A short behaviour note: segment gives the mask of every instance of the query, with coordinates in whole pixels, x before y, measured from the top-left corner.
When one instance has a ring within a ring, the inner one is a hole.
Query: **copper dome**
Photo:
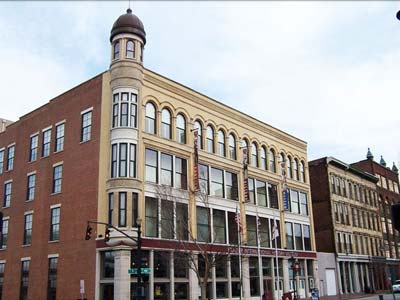
[[[145,35],[146,37],[146,35],[143,24],[139,18],[134,14],[132,14],[132,11],[129,7],[126,14],[121,15],[114,23],[111,31],[110,40],[111,42],[115,35],[122,33],[130,33],[135,34],[142,38],[145,45],[146,41]]]

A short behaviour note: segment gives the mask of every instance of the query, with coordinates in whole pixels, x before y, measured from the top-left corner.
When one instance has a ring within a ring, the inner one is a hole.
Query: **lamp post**
[[[293,272],[293,278],[294,296],[294,300],[297,300],[297,287],[296,278],[297,274],[301,267],[299,261],[292,256],[291,258],[291,262],[292,262],[291,268]]]

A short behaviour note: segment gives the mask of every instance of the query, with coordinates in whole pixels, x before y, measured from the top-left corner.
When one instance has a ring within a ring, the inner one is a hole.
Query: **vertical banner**
[[[284,160],[280,162],[281,170],[281,176],[282,190],[283,202],[284,210],[290,210],[289,199],[289,191],[287,187],[286,174],[286,164]]]
[[[244,180],[243,184],[244,188],[244,202],[246,203],[250,201],[249,195],[248,180],[248,151],[247,147],[242,149],[243,153],[243,164]]]
[[[198,131],[197,129],[193,131],[194,133],[194,187],[195,191],[199,191],[200,190],[199,183],[199,170],[198,151]]]

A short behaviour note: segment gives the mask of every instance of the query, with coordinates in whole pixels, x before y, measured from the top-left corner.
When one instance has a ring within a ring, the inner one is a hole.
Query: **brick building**
[[[342,294],[350,294],[375,291],[385,289],[384,274],[382,259],[384,254],[382,250],[383,242],[378,211],[378,196],[376,188],[377,177],[367,172],[362,171],[333,157],[325,157],[309,162],[309,168],[312,196],[314,214],[318,216],[318,220],[315,224],[315,231],[317,251],[328,257],[319,263],[319,271],[320,289],[324,295],[333,295],[334,292]],[[332,258],[336,261],[336,267],[324,268],[325,261]],[[332,287],[332,281],[337,282]]]
[[[136,291],[137,278],[127,272],[133,267],[137,245],[113,229],[109,242],[104,241],[105,226],[99,224],[94,230],[92,240],[84,241],[84,234],[88,219],[111,224],[131,236],[136,237],[139,223],[143,230],[143,249],[151,272],[146,288],[147,299],[199,299],[199,284],[195,271],[184,264],[175,263],[179,253],[185,251],[180,240],[188,244],[212,242],[223,258],[212,270],[207,288],[207,297],[214,299],[239,299],[241,277],[243,282],[242,296],[247,299],[260,297],[264,293],[271,299],[281,293],[296,286],[300,297],[307,297],[316,280],[315,261],[316,256],[307,159],[307,143],[143,67],[143,54],[146,36],[142,22],[129,10],[113,24],[110,40],[111,44],[110,67],[103,73],[59,96],[11,124],[0,135],[0,193],[3,197],[2,247],[0,251],[0,290],[3,299],[80,299],[80,281],[84,279],[86,299],[132,299]],[[238,249],[238,229],[234,219],[239,209],[243,229],[239,236],[243,243],[241,258],[233,249]],[[290,257],[295,257],[302,267],[295,278],[291,268]],[[276,240],[278,251],[274,250],[271,231],[276,219],[279,235]],[[199,170],[200,192],[195,192],[195,165]],[[242,148],[247,149],[248,169],[244,171]],[[194,155],[195,140],[198,145],[198,165]],[[197,266],[205,263],[194,253]],[[201,193],[207,197],[207,204],[201,198]],[[196,140],[192,129],[198,133]],[[210,234],[205,239],[202,233]]]
[[[399,232],[394,229],[392,225],[391,214],[391,204],[400,203],[399,184],[399,177],[398,170],[394,162],[391,170],[386,164],[386,163],[382,156],[379,163],[375,161],[370,149],[368,149],[367,158],[364,160],[352,164],[352,166],[375,175],[378,179],[377,185],[377,189],[379,204],[379,211],[384,244],[382,248],[385,251],[384,256],[386,268],[386,288],[390,288],[392,283],[396,280],[400,278],[400,237]]]

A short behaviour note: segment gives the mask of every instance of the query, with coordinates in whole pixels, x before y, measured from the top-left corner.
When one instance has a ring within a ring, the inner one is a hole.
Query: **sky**
[[[132,10],[144,23],[147,41],[144,58],[145,67],[284,131],[307,142],[309,160],[327,156],[333,156],[347,163],[364,160],[369,146],[377,162],[382,154],[388,166],[400,165],[400,100],[398,96],[400,85],[400,22],[396,17],[400,3],[392,1],[309,1],[303,2],[245,1],[176,1],[131,1]],[[128,1],[70,1],[34,1],[8,2],[0,1],[0,117],[14,121],[60,94],[106,70],[109,66],[109,35],[113,23],[128,7]]]

